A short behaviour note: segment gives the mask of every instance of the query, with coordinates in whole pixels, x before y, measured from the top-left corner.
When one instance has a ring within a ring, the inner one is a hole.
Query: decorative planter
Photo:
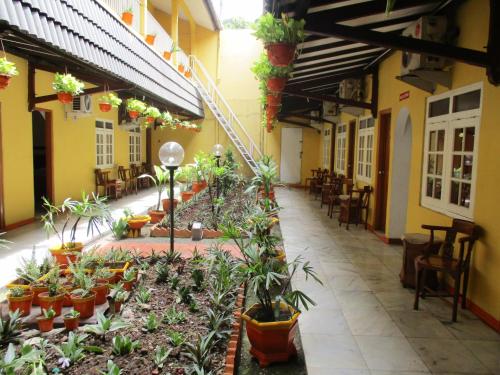
[[[124,290],[129,291],[129,292],[132,291],[133,287],[135,283],[135,281],[122,281]]]
[[[285,87],[287,81],[287,77],[272,77],[268,79],[267,83],[267,87],[269,91],[277,93],[282,92]]]
[[[185,73],[185,77],[187,78],[191,78],[192,74],[190,70],[187,70]]]
[[[280,67],[286,67],[292,62],[295,55],[295,50],[296,46],[292,44],[282,43],[275,43],[271,44],[267,44],[265,48],[266,48],[268,57],[272,65]]]
[[[279,107],[281,103],[281,94],[275,94],[277,95],[272,94],[268,94],[266,100],[267,106],[270,107]]]
[[[54,318],[46,318],[43,316],[41,317],[37,317],[37,321],[40,333],[41,332],[50,332],[53,328],[53,326]]]
[[[57,96],[59,101],[64,104],[69,104],[73,102],[73,96],[71,93],[59,92],[58,91]]]
[[[152,45],[154,45],[154,40],[155,42],[156,35],[148,34],[147,34],[145,39],[147,44]]]
[[[180,73],[184,73],[185,69],[185,66],[183,64],[179,64],[178,66],[178,70]]]
[[[102,112],[108,112],[112,109],[112,105],[109,103],[101,102],[100,104],[99,102],[99,107]]]
[[[95,297],[95,305],[101,305],[107,302],[107,297],[109,290],[107,284],[100,284],[98,283],[95,287],[91,289],[96,294]]]
[[[164,51],[163,53],[163,57],[167,60],[170,60],[172,55],[172,52],[168,51]]]
[[[122,302],[115,301],[114,304],[114,313],[119,313],[121,309],[122,303]]]
[[[147,116],[146,118],[146,122],[150,124],[153,124],[155,120],[155,118],[150,116]]]
[[[150,222],[154,224],[160,222],[166,214],[166,212],[159,210],[152,210],[148,211],[148,214],[151,218]]]
[[[133,20],[133,13],[129,12],[123,12],[122,15],[122,21],[126,24],[130,26],[132,26]]]
[[[77,329],[79,325],[79,317],[71,317],[73,316],[66,317],[65,315],[64,320],[64,324],[67,331],[73,331]]]
[[[80,254],[83,249],[83,244],[79,242],[76,242],[72,244],[68,243],[65,243],[66,248],[62,248],[61,245],[49,248],[49,250],[54,258],[59,265],[68,265],[70,261],[72,262],[76,261],[78,254]]]
[[[181,193],[181,198],[183,202],[186,202],[190,200],[193,196],[195,194],[194,191],[184,191],[182,192]]]
[[[4,75],[0,75],[0,89],[5,89],[10,83],[11,76]]]
[[[170,211],[170,199],[163,199],[162,202],[163,210],[167,213],[171,212]],[[176,199],[173,200],[174,210],[175,210],[177,206],[178,202],[178,200]]]
[[[131,219],[127,220],[128,227],[131,229],[140,229],[146,225],[151,219],[151,217],[147,215],[142,215],[140,216],[133,216]]]
[[[44,285],[33,285],[32,284],[31,289],[33,293],[32,305],[35,306],[39,306],[39,294],[48,291],[48,287]]]
[[[71,294],[71,302],[72,300],[74,310],[80,312],[80,319],[86,319],[92,317],[94,314],[95,309],[95,305],[96,293],[92,291],[92,295],[87,297],[82,298],[78,296]]]
[[[139,115],[140,113],[137,111],[130,110],[129,109],[128,114],[131,119],[136,119]]]
[[[281,303],[282,309],[290,309],[294,312],[292,316],[288,321],[268,322],[259,322],[252,317],[260,307],[260,304],[255,304],[241,315],[246,322],[247,335],[251,344],[250,354],[259,361],[260,367],[266,367],[270,364],[276,362],[286,362],[292,357],[296,355],[296,349],[293,341],[298,327],[298,317],[301,313],[283,303]]]
[[[56,315],[54,316],[58,316],[62,314],[61,313],[63,305],[64,294],[61,294],[51,297],[48,292],[43,292],[38,295],[40,309],[42,314],[43,314],[43,310],[48,310],[51,308],[55,311]]]
[[[8,299],[9,311],[13,312],[19,309],[21,316],[25,316],[30,315],[33,296],[33,291],[26,290],[24,295],[20,297],[8,296],[7,299]]]
[[[192,185],[192,191],[195,193],[199,193],[202,189],[203,191],[204,185],[203,187],[203,182],[193,182]]]

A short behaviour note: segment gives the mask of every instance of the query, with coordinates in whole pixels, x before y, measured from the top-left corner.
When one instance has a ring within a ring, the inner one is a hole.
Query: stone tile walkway
[[[500,335],[484,324],[468,311],[460,311],[458,323],[451,324],[451,305],[435,297],[422,301],[420,311],[413,311],[413,291],[402,288],[398,276],[401,267],[402,247],[385,244],[368,231],[352,226],[348,232],[344,226],[339,228],[335,215],[333,221],[326,216],[326,208],[320,209],[320,204],[302,190],[277,188],[277,199],[281,207],[280,223],[288,260],[300,254],[313,265],[324,283],[324,287],[298,276],[292,284],[305,292],[317,302],[317,307],[303,313],[299,321],[302,340],[309,375],[364,374],[370,375],[457,374],[500,374]]]

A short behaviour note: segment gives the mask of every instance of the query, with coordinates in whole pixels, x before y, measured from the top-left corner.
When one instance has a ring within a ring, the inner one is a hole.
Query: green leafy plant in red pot
[[[51,277],[47,284],[48,288],[48,292],[43,292],[38,295],[38,299],[41,311],[45,310],[54,309],[56,316],[62,315],[61,314],[65,294],[64,290],[59,282],[59,275],[54,273]]]
[[[70,312],[65,314],[63,317],[65,327],[67,331],[73,331],[77,329],[79,325],[79,320],[80,314],[79,312],[75,310],[71,310]]]
[[[155,186],[158,194],[157,202],[156,206],[148,211],[148,214],[151,218],[151,223],[156,223],[160,222],[165,215],[164,211],[160,210],[161,202],[161,198],[162,194],[166,187],[166,185],[169,181],[169,171],[164,167],[157,166],[153,166],[155,174],[154,176],[147,174],[143,174],[138,178],[146,178],[151,180]]]
[[[109,92],[99,98],[99,107],[102,112],[108,112],[113,108],[117,108],[121,105],[122,101],[115,93],[111,92]]]
[[[10,79],[14,76],[18,75],[19,73],[14,62],[12,62],[8,61],[6,57],[2,57],[1,59],[0,57],[0,90],[6,88],[10,83]]]
[[[42,311],[42,315],[38,317],[37,316],[37,321],[39,329],[39,331],[43,333],[45,332],[49,332],[53,329],[54,319],[56,315],[56,313],[54,309],[50,308],[48,310],[44,309]]]
[[[126,108],[128,112],[128,114],[131,119],[135,119],[145,111],[147,107],[145,103],[139,100],[131,98],[129,98],[126,103]]]
[[[27,290],[22,288],[14,288],[9,291],[7,298],[10,312],[13,312],[19,309],[21,316],[25,316],[30,315],[33,296],[33,292],[31,290]]]
[[[137,269],[134,267],[130,267],[124,272],[122,280],[124,290],[129,292],[132,290],[135,283],[137,281],[138,273]]]
[[[253,65],[251,69],[255,76],[258,80],[266,83],[267,89],[271,92],[281,92],[284,88],[289,77],[291,72],[291,66],[282,67],[278,67],[271,64],[266,54],[262,53],[257,61]]]
[[[107,296],[109,292],[109,288],[107,283],[101,283],[96,281],[94,286],[91,290],[96,293],[95,301],[95,305],[101,305],[107,302]]]
[[[84,83],[73,76],[73,75],[66,73],[67,74],[55,73],[54,78],[53,85],[52,85],[57,94],[59,101],[64,104],[69,104],[73,102],[73,97],[83,93]]]
[[[304,30],[305,21],[291,18],[284,14],[281,19],[275,18],[271,13],[266,13],[257,20],[254,26],[254,34],[257,38],[263,41],[271,64],[276,66],[285,67],[291,64],[295,55],[296,49],[296,45],[304,40],[305,35]]]
[[[116,284],[111,287],[109,295],[109,299],[110,313],[113,314],[117,314],[120,312],[122,304],[127,300],[130,294],[129,292],[124,290],[124,286],[122,282]]]
[[[153,106],[148,106],[144,112],[143,113],[144,116],[146,116],[146,123],[148,124],[152,124],[154,123],[156,119],[161,117],[161,113],[159,109]]]
[[[87,319],[94,315],[96,293],[92,290],[95,286],[95,282],[93,278],[87,274],[87,272],[81,264],[70,264],[70,271],[73,277],[73,281],[75,289],[71,291],[70,297],[74,310],[79,311],[81,319]]]

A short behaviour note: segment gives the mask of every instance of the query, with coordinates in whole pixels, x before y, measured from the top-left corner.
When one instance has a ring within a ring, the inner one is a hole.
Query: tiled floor
[[[458,323],[450,324],[451,308],[447,302],[434,298],[422,301],[420,311],[413,311],[413,291],[402,288],[398,278],[401,264],[402,246],[386,245],[368,231],[353,227],[348,231],[343,227],[339,228],[336,217],[331,221],[326,215],[326,209],[319,209],[319,201],[315,201],[300,189],[277,189],[277,198],[281,208],[280,223],[288,259],[301,255],[314,266],[324,283],[323,287],[300,276],[293,282],[294,287],[303,290],[317,302],[317,306],[300,317],[300,327],[309,375],[361,374],[382,375],[406,375],[436,373],[443,374],[500,374],[500,336],[467,311],[460,311]]]

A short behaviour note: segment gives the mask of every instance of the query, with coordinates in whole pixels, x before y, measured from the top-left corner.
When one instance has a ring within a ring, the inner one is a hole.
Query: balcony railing
[[[140,32],[140,0],[99,0],[103,3],[108,6],[111,10],[115,12],[118,17],[121,18],[122,14],[125,10],[132,9],[133,16],[133,20],[132,27],[136,32]]]

